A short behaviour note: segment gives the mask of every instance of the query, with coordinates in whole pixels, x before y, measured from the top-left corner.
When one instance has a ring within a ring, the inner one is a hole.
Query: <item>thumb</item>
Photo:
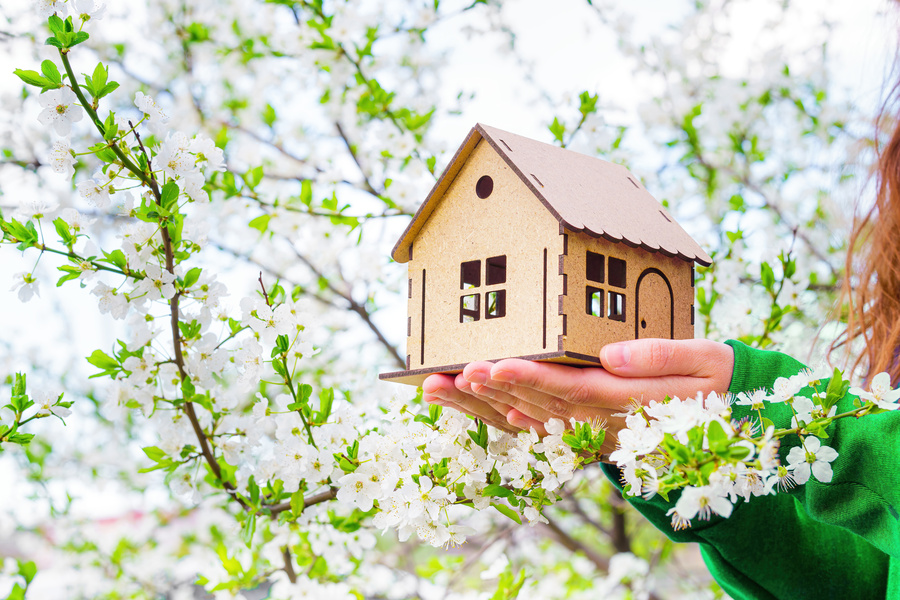
[[[655,377],[671,375],[703,377],[713,376],[727,369],[729,378],[733,367],[733,351],[729,346],[720,343],[697,339],[680,340],[660,339],[638,339],[606,345],[601,349],[600,358],[603,367],[608,371],[621,377]]]

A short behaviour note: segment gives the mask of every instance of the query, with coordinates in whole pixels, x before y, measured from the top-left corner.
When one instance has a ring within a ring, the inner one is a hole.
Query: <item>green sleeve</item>
[[[679,497],[628,500],[633,506],[673,541],[701,543],[701,551],[714,579],[735,599],[900,598],[900,531],[895,507],[900,506],[900,462],[890,450],[900,447],[900,411],[858,419],[843,419],[835,423],[831,439],[824,441],[840,453],[833,464],[834,478],[830,485],[812,481],[788,493],[753,498],[748,502],[740,501],[729,519],[714,516],[708,521],[696,521],[690,529],[673,532],[667,512]],[[733,393],[764,387],[770,388],[778,377],[795,375],[804,365],[783,354],[752,349],[738,342],[728,341],[735,354],[735,366],[729,391]],[[791,413],[787,406],[770,405],[764,414],[780,427],[789,426]],[[606,475],[621,489],[617,468],[605,464]],[[838,410],[853,403],[852,396],[842,400]],[[791,441],[781,449],[782,462],[791,446]],[[871,427],[879,432],[877,439],[867,435]],[[735,406],[735,418],[741,418],[740,407]]]

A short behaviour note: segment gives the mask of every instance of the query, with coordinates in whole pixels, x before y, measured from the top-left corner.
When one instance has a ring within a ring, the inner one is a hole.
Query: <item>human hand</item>
[[[533,427],[541,436],[545,434],[544,424],[551,418],[606,421],[609,435],[604,445],[607,452],[613,449],[618,432],[624,425],[624,419],[612,416],[624,411],[632,398],[643,403],[669,396],[692,397],[699,393],[726,392],[730,384],[734,365],[733,350],[725,344],[706,340],[641,339],[607,345],[601,350],[600,358],[603,368],[584,368],[506,358],[496,363],[482,361],[469,363],[459,375],[431,375],[423,383],[424,399],[428,402],[458,409],[496,427],[513,432]]]

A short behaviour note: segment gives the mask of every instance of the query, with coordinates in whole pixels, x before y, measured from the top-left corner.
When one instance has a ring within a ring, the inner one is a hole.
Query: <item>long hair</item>
[[[843,346],[843,363],[853,371],[863,367],[867,380],[883,371],[888,372],[895,385],[900,381],[900,362],[897,355],[900,350],[900,119],[898,113],[900,81],[894,87],[876,122],[875,147],[877,158],[874,180],[876,193],[874,205],[863,214],[855,217],[848,250],[839,307],[847,306],[847,330],[831,345],[830,352]],[[865,346],[863,352],[854,357],[850,355],[853,341],[863,341]],[[892,132],[887,142],[882,144],[882,132],[889,128]]]

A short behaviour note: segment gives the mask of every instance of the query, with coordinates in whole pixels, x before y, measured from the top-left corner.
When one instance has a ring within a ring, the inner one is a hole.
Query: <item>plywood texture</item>
[[[679,339],[693,338],[691,314],[695,291],[691,285],[691,262],[609,242],[601,238],[593,238],[567,229],[567,255],[563,258],[563,267],[567,280],[566,293],[562,302],[562,309],[566,317],[566,333],[563,344],[563,350],[598,357],[601,348],[608,343],[643,337],[657,337]],[[586,257],[588,251],[603,255],[606,265],[603,284],[586,280]],[[587,313],[587,286],[603,290],[604,316],[595,316]],[[626,286],[622,288],[610,285],[609,257],[625,260]],[[616,321],[607,316],[610,291],[621,294],[624,298],[624,321]]]
[[[562,248],[558,222],[533,195],[517,175],[489,144],[481,142],[472,149],[468,159],[441,197],[432,197],[429,218],[421,224],[415,239],[409,267],[412,295],[409,301],[410,328],[408,340],[409,370],[509,356],[533,355],[557,350],[557,337],[561,332],[561,318],[558,313],[558,297],[562,292],[557,260]],[[506,282],[487,286],[485,260],[496,256],[507,256]],[[492,319],[485,318],[485,293],[501,290],[506,292],[506,316]],[[480,286],[471,290],[461,290],[460,269],[462,262],[480,260]],[[460,298],[471,293],[480,296],[480,320],[460,323]],[[492,178],[493,188],[488,198],[479,198],[476,192],[477,180],[486,175]],[[547,289],[544,293],[544,249],[547,253]],[[547,332],[543,328],[545,312]],[[423,302],[423,271],[425,281]]]

